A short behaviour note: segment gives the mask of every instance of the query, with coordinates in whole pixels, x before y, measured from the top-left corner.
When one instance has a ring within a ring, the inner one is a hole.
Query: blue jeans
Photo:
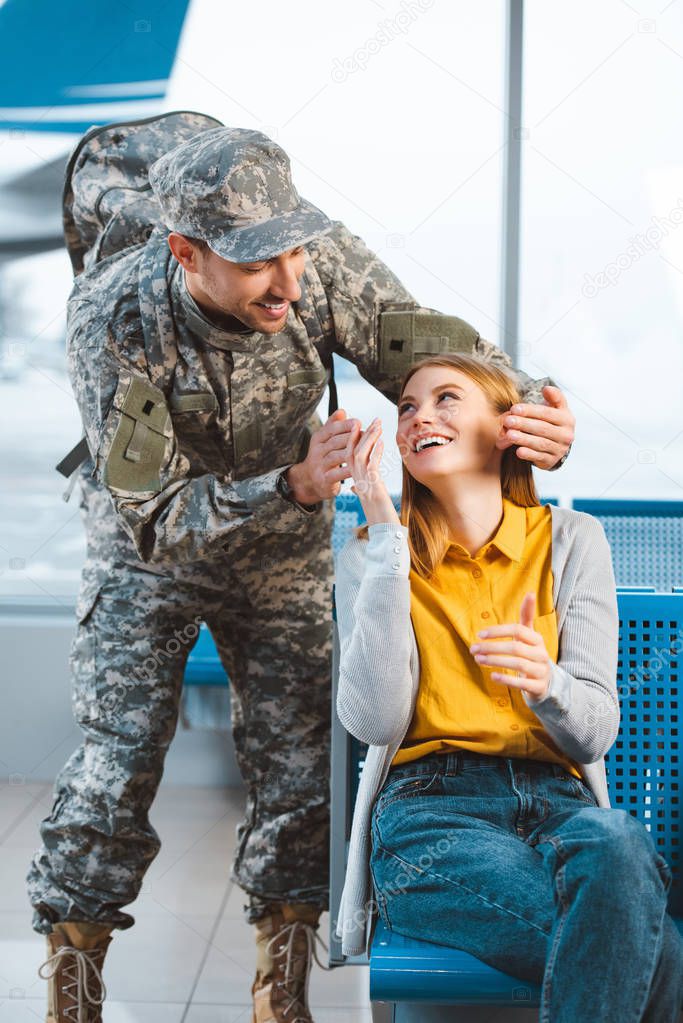
[[[460,751],[433,754],[391,769],[373,809],[371,871],[380,915],[386,927],[404,935],[464,950],[501,971],[542,986],[539,1023],[675,1023],[683,1001],[683,941],[666,909],[672,874],[645,827],[625,811],[598,807],[591,790],[558,764]]]

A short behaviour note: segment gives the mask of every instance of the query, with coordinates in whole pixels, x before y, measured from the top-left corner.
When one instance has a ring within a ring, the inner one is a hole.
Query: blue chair
[[[683,585],[683,501],[645,500],[575,499],[571,506],[576,510],[587,512],[601,521],[610,544],[617,586],[653,586],[660,591],[670,591],[672,587]]]
[[[208,685],[213,686],[229,686],[229,679],[221,662],[212,636],[206,625],[202,622],[195,645],[190,653],[186,666],[184,678],[184,684],[188,686]]]
[[[679,746],[678,735],[679,655],[674,643],[683,628],[683,593],[658,593],[647,587],[633,587],[617,593],[620,621],[618,680],[622,720],[618,737],[605,760],[611,805],[624,808],[643,822],[651,833],[657,847],[672,868],[674,881],[668,906],[683,934],[683,872],[680,866],[679,813]],[[393,1020],[397,1002],[455,1005],[539,1006],[540,988],[491,968],[466,952],[411,939],[388,930],[377,920],[370,950],[370,992],[374,1020],[388,1023]],[[330,963],[368,963],[363,955],[344,960],[334,930],[344,876],[354,801],[365,747],[347,734],[333,711],[332,748],[332,816],[330,910],[331,920]],[[335,708],[339,658],[338,636],[335,623],[333,662],[333,704]]]

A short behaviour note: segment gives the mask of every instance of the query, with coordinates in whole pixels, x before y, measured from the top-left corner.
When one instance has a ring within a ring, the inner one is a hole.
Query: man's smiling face
[[[195,242],[176,232],[169,234],[169,245],[175,257],[185,270],[188,290],[197,303],[210,318],[230,328],[231,324],[237,329],[247,328],[267,334],[275,334],[284,328],[291,303],[300,300],[301,290],[298,281],[304,271],[305,249],[300,246],[266,260],[249,263],[236,263],[223,259],[206,246]]]

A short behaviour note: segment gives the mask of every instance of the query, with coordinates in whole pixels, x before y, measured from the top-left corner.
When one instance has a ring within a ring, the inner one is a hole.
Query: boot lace
[[[291,1017],[291,1023],[312,1023],[308,1006],[308,991],[312,958],[323,969],[328,971],[333,968],[323,964],[318,957],[316,947],[317,941],[327,953],[328,948],[313,926],[303,921],[294,921],[285,925],[268,941],[267,950],[271,956],[287,952],[284,981],[277,981],[277,986],[285,991],[290,1000],[283,1010],[283,1016],[287,1016],[294,1008],[297,1014]],[[294,965],[305,960],[305,982],[301,993],[290,990],[290,985],[295,980]],[[306,950],[299,954],[294,951],[298,931],[303,931],[306,943]],[[275,948],[275,944],[284,939],[284,943]]]
[[[38,973],[41,978],[47,980],[51,979],[63,965],[63,980],[61,987],[64,993],[73,1001],[73,1005],[65,1008],[63,1014],[65,1018],[76,1023],[89,1023],[90,1008],[94,1008],[98,1013],[106,996],[106,989],[100,970],[93,957],[102,957],[102,953],[95,950],[88,951],[69,946],[62,946],[39,967]],[[99,985],[99,991],[93,991],[89,985],[93,976]]]

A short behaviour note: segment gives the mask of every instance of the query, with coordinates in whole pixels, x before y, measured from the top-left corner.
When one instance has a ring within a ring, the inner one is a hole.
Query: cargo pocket
[[[330,373],[326,368],[322,367],[295,370],[287,374],[287,392],[288,402],[301,412],[303,409],[312,414],[316,409],[322,397],[325,387],[329,380]]]
[[[415,363],[428,356],[449,353],[460,353],[471,355],[479,336],[478,331],[468,323],[458,317],[440,313],[423,307],[402,308],[405,304],[399,302],[394,309],[390,304],[380,312],[377,339],[379,372],[384,375],[400,376]]]
[[[111,410],[104,427],[102,441],[97,456],[97,466],[102,468],[102,483],[118,495],[143,498],[155,496],[161,489],[161,469],[170,456],[174,437],[170,415],[164,394],[146,378],[123,369],[120,375]]]
[[[204,466],[221,467],[227,474],[232,466],[228,455],[229,444],[227,439],[221,445],[221,435],[216,421],[219,407],[217,399],[213,391],[176,394],[170,395],[170,406],[175,437],[181,451],[193,460],[197,457]]]
[[[77,600],[75,609],[76,619],[79,625],[85,624],[89,618],[94,608],[100,593],[102,586],[102,580],[97,577],[93,577],[82,582]]]

